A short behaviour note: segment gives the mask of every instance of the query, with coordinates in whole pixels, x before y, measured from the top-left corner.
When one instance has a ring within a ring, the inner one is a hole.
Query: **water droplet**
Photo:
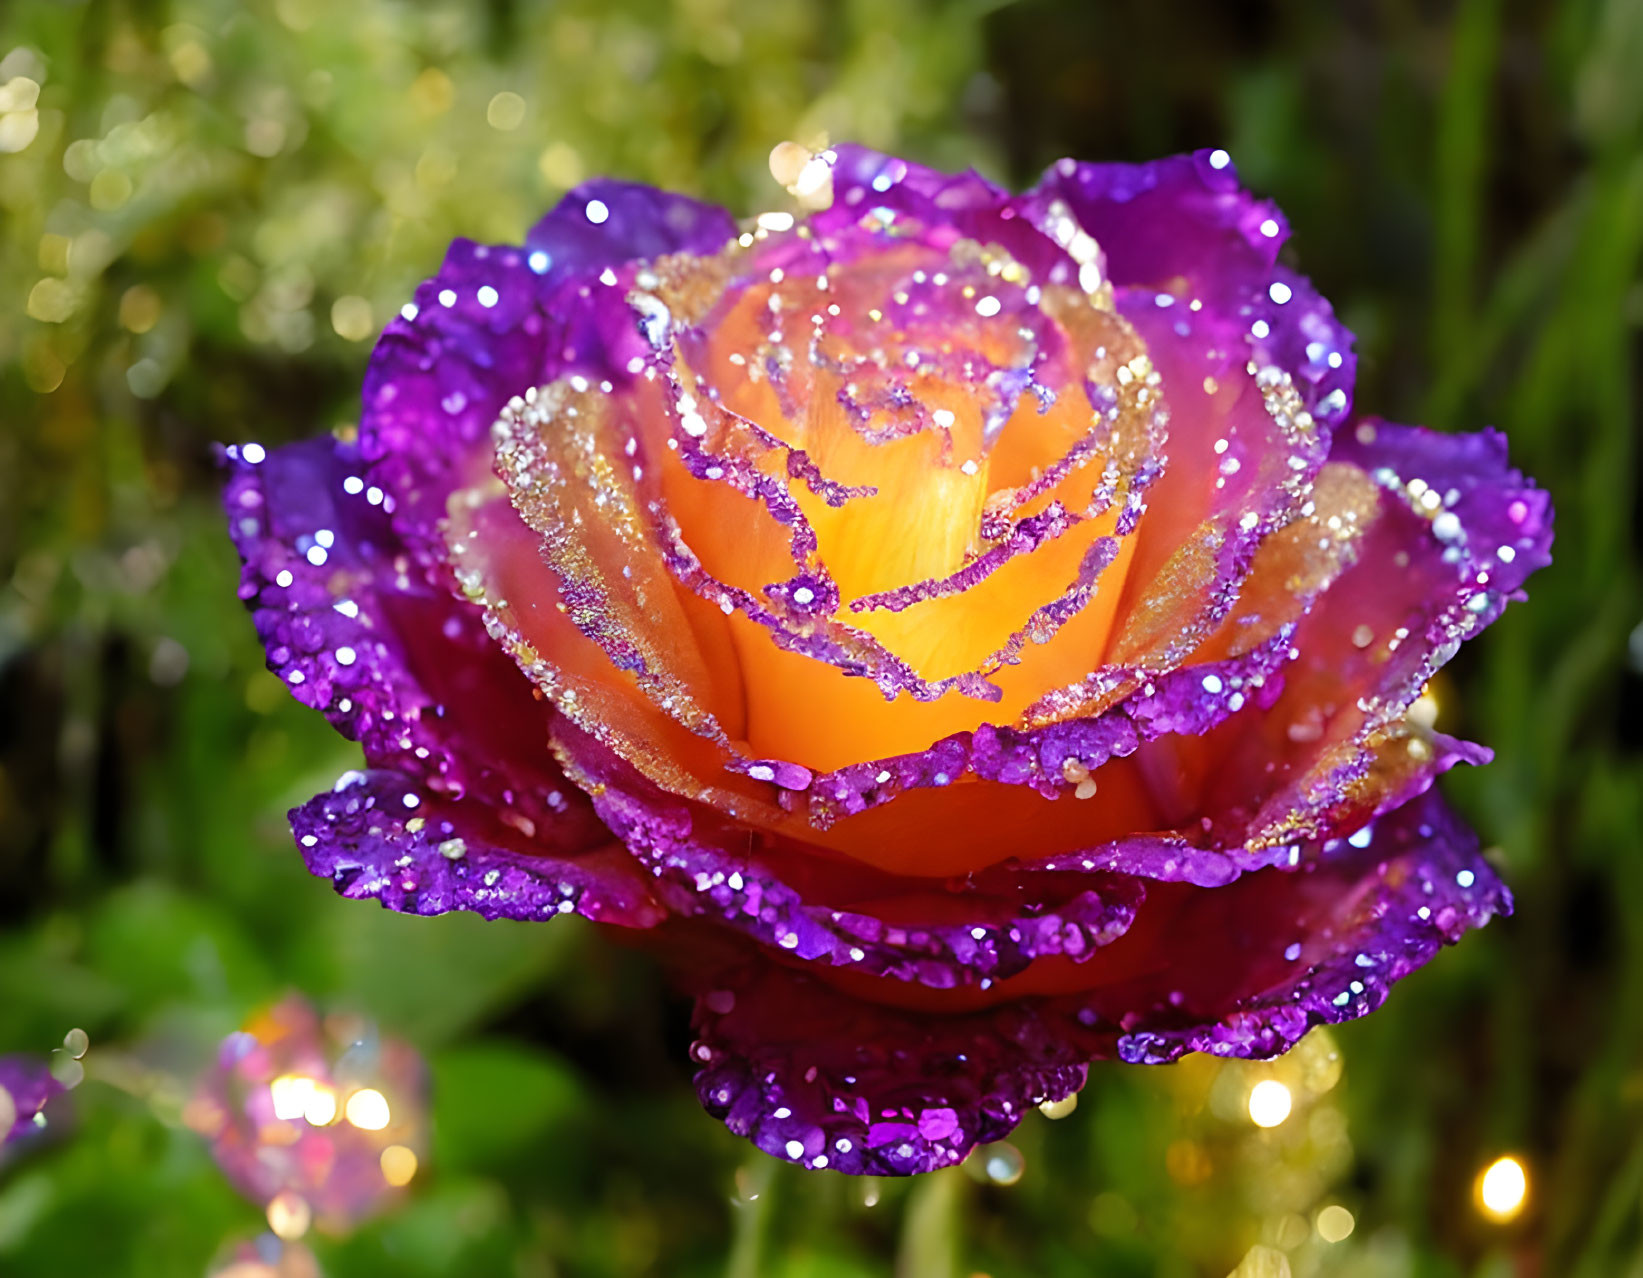
[[[52,1052],[50,1062],[50,1070],[52,1077],[66,1089],[77,1087],[85,1078],[85,1068],[81,1062],[64,1049],[57,1049]]]
[[[1039,1108],[1041,1113],[1048,1119],[1057,1120],[1064,1118],[1071,1114],[1078,1108],[1079,1094],[1075,1092],[1059,1100],[1048,1100],[1040,1104]]]
[[[1014,1145],[1002,1141],[977,1148],[974,1156],[979,1160],[980,1170],[989,1182],[1003,1186],[1013,1185],[1021,1179],[1025,1169],[1025,1158]]]
[[[416,1153],[408,1147],[401,1145],[390,1145],[382,1151],[379,1162],[384,1179],[390,1186],[401,1187],[409,1183],[416,1173],[419,1165]]]
[[[1278,1126],[1288,1118],[1292,1110],[1293,1100],[1290,1090],[1285,1084],[1275,1079],[1263,1079],[1254,1086],[1249,1095],[1248,1108],[1250,1118],[1258,1127],[1269,1128]]]

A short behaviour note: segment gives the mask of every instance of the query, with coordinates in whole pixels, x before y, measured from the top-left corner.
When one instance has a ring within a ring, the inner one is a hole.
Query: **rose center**
[[[668,316],[685,429],[701,421],[707,448],[733,449],[731,434],[765,442],[756,465],[784,488],[814,547],[795,553],[794,527],[736,489],[669,467],[666,490],[685,542],[714,576],[756,595],[820,571],[837,593],[829,619],[883,647],[924,685],[888,697],[879,685],[779,645],[750,617],[730,619],[746,695],[749,749],[823,768],[922,748],[937,738],[987,722],[1012,723],[1039,698],[1100,665],[1120,594],[1131,541],[1118,530],[1130,479],[1147,450],[1157,390],[1148,391],[1145,347],[1102,292],[1036,283],[1003,252],[961,240],[945,248],[895,240],[855,256],[797,234],[734,247],[718,260],[660,263],[651,298]],[[942,683],[978,675],[992,686],[983,697]]]

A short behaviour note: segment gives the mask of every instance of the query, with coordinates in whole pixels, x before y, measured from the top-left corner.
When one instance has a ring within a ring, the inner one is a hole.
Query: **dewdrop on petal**
[[[1059,1100],[1049,1100],[1042,1102],[1039,1106],[1040,1111],[1047,1119],[1056,1120],[1064,1118],[1072,1114],[1077,1108],[1079,1100],[1079,1095],[1076,1091]]]
[[[832,162],[827,151],[814,152],[796,142],[784,141],[773,148],[769,158],[770,174],[808,211],[826,209],[832,204]]]

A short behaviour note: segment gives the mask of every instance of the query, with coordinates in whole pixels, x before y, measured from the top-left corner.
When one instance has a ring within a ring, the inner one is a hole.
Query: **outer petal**
[[[767,1153],[812,1168],[830,1168],[850,1174],[912,1175],[957,1163],[977,1144],[1002,1138],[1038,1103],[1063,1098],[1083,1086],[1087,1070],[1078,1050],[1032,1005],[1007,1005],[987,1014],[951,1017],[917,1016],[853,999],[802,973],[754,960],[718,975],[719,986],[699,996],[696,1011],[696,1087],[705,1108]]]
[[[1277,264],[1278,253],[1289,234],[1288,221],[1274,203],[1256,198],[1239,186],[1235,169],[1223,151],[1204,150],[1143,164],[1094,164],[1063,160],[1051,168],[1031,194],[1034,201],[1063,200],[1106,253],[1108,274],[1119,288],[1151,293],[1183,278],[1210,313],[1236,322],[1258,365],[1275,365],[1293,376],[1308,410],[1329,424],[1343,421],[1351,403],[1356,363],[1349,333],[1305,278]]]
[[[736,233],[730,216],[714,206],[640,185],[599,179],[576,188],[530,232],[525,248],[484,246],[463,239],[454,242],[438,275],[419,286],[413,303],[386,327],[372,356],[364,387],[361,451],[374,466],[372,478],[397,498],[396,524],[414,550],[424,548],[452,487],[474,450],[488,447],[489,429],[509,399],[578,367],[598,377],[625,377],[626,346],[639,342],[621,295],[607,295],[600,305],[585,305],[602,269],[665,252],[716,250]]]
[[[311,873],[330,879],[340,894],[355,899],[376,899],[386,908],[428,916],[463,909],[489,918],[538,919],[573,911],[593,920],[633,927],[652,927],[666,917],[622,849],[607,845],[575,857],[547,856],[484,804],[424,797],[412,778],[398,772],[372,771],[345,773],[333,791],[321,794],[291,813],[292,826]]]
[[[1332,587],[1299,627],[1282,697],[1264,715],[1225,724],[1204,741],[1207,783],[1191,802],[1256,846],[1349,831],[1429,785],[1434,774],[1456,758],[1484,761],[1488,752],[1425,735],[1404,716],[1428,679],[1455,654],[1461,643],[1499,615],[1530,573],[1550,561],[1551,513],[1547,496],[1507,464],[1504,438],[1498,434],[1448,435],[1367,420],[1337,438],[1333,457],[1362,469],[1382,490],[1381,513],[1365,538],[1357,564]]]
[[[297,444],[265,456],[253,447],[232,452],[226,498],[233,534],[245,562],[241,587],[274,669],[304,704],[322,710],[343,735],[360,740],[373,773],[365,793],[349,784],[299,810],[296,823],[311,865],[353,894],[376,894],[399,909],[475,908],[491,914],[511,912],[494,894],[469,895],[464,885],[471,876],[481,888],[490,869],[519,872],[551,884],[558,900],[575,899],[591,916],[647,926],[658,916],[630,862],[601,852],[610,840],[580,792],[563,779],[548,751],[550,712],[533,698],[529,683],[490,641],[476,612],[409,570],[406,551],[384,510],[390,498],[360,477],[364,467],[354,446],[327,438]],[[410,899],[408,858],[423,865],[418,877],[445,885]],[[539,915],[540,902],[522,898],[517,909]],[[393,810],[363,800],[392,797]],[[577,885],[574,894],[557,894],[561,882]]]
[[[829,208],[812,215],[811,222],[822,232],[838,231],[876,208],[885,208],[934,226],[950,226],[967,238],[999,244],[1030,269],[1054,283],[1073,283],[1079,266],[1020,213],[1018,198],[972,170],[955,176],[851,143],[833,148],[833,201]]]
[[[1171,418],[1169,465],[1150,496],[1109,662],[1171,667],[1185,659],[1236,601],[1260,542],[1299,514],[1328,451],[1329,430],[1348,411],[1354,366],[1350,335],[1305,280],[1274,264],[1286,230],[1280,211],[1240,190],[1224,152],[1202,152],[1137,166],[1058,163],[1021,202],[1023,215],[1052,228],[1070,217],[1103,248],[1121,313],[1143,334],[1160,375]]]
[[[1355,887],[1340,893],[1333,916],[1311,921],[1313,930],[1293,941],[1281,934],[1267,937],[1268,952],[1252,954],[1240,975],[1248,990],[1220,1015],[1206,1015],[1188,999],[1175,1006],[1174,991],[1156,987],[1151,1003],[1127,989],[1100,1014],[1122,1028],[1115,1054],[1129,1062],[1162,1063],[1191,1051],[1263,1059],[1287,1051],[1314,1025],[1352,1020],[1380,1007],[1396,982],[1428,962],[1445,945],[1513,908],[1511,894],[1479,851],[1477,838],[1432,790],[1352,838],[1326,843],[1319,875],[1342,871],[1360,876]],[[1093,1000],[1083,1011],[1093,1011],[1102,1000]]]
[[[867,999],[892,982],[855,982],[856,999],[812,977],[756,961],[697,976],[697,1088],[705,1107],[771,1154],[801,1163],[860,1173],[905,1174],[958,1162],[974,1145],[1006,1135],[1031,1105],[1065,1096],[1083,1083],[1083,1062],[1101,1056],[1160,1063],[1193,1049],[1231,1056],[1268,1057],[1291,1047],[1311,1025],[1349,1020],[1379,1006],[1393,984],[1469,929],[1510,908],[1510,896],[1477,850],[1476,839],[1430,795],[1383,819],[1359,839],[1328,844],[1312,868],[1250,876],[1230,889],[1181,889],[1170,924],[1151,937],[1134,931],[1111,947],[1114,968],[1131,973],[1085,993],[1045,998],[1015,993],[1007,980],[992,991],[993,1005],[953,1016],[897,1009]]]

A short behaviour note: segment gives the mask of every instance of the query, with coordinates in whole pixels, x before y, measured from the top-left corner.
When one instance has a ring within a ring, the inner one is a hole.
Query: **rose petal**
[[[1090,1000],[1084,1008],[1123,1028],[1115,1045],[1120,1060],[1147,1063],[1168,1062],[1191,1050],[1248,1058],[1267,1058],[1288,1050],[1314,1025],[1354,1020],[1382,1005],[1396,982],[1425,964],[1445,945],[1513,908],[1510,893],[1478,849],[1477,837],[1449,810],[1435,791],[1430,791],[1349,838],[1327,842],[1317,874],[1358,881],[1331,888],[1326,918],[1296,919],[1290,930],[1257,934],[1266,947],[1240,957],[1237,1005],[1212,1013],[1213,1001],[1189,990],[1178,1006],[1171,1002],[1177,986],[1191,981],[1153,981],[1151,993],[1134,986]],[[1176,958],[1181,975],[1215,978],[1228,971],[1188,949]]]
[[[561,722],[555,738],[570,774],[591,794],[600,817],[651,875],[653,892],[675,915],[718,922],[796,961],[839,967],[940,988],[977,984],[984,988],[1050,954],[1083,961],[1127,930],[1146,893],[1140,880],[1079,872],[1018,875],[1008,870],[945,882],[893,876],[790,840],[751,835],[745,826],[719,818],[710,808],[664,794],[589,736]]]
[[[1433,775],[1458,757],[1481,762],[1488,754],[1422,733],[1403,718],[1429,678],[1518,594],[1527,576],[1550,561],[1551,514],[1547,495],[1508,466],[1504,438],[1495,432],[1451,436],[1369,420],[1337,437],[1336,460],[1359,468],[1382,489],[1381,513],[1365,537],[1356,563],[1325,594],[1298,629],[1283,694],[1265,715],[1222,726],[1203,741],[1205,785],[1194,806],[1219,815],[1246,843],[1265,844],[1350,830],[1429,785]]]
[[[1330,429],[1348,411],[1354,368],[1350,335],[1306,281],[1274,263],[1288,229],[1277,208],[1242,191],[1223,152],[1203,152],[1140,165],[1056,164],[1022,201],[1023,214],[1041,223],[1053,221],[1065,207],[1104,250],[1121,311],[1147,339],[1171,414],[1170,458],[1142,519],[1129,593],[1108,660],[1160,670],[1177,665],[1223,618],[1237,595],[1261,540],[1297,516],[1327,455]]]
[[[432,525],[444,514],[445,499],[475,449],[487,449],[489,429],[509,399],[577,367],[596,377],[626,377],[626,359],[640,348],[624,298],[596,278],[605,268],[670,251],[714,252],[735,234],[734,222],[723,210],[685,197],[634,184],[599,180],[575,188],[530,233],[524,248],[455,241],[438,275],[419,286],[414,301],[384,329],[366,374],[360,435],[362,454],[375,464],[372,479],[397,497],[396,525],[410,546],[438,558]]]
[[[311,873],[330,880],[341,895],[354,899],[375,899],[387,909],[427,916],[463,909],[489,918],[538,919],[574,912],[595,921],[639,928],[654,927],[666,917],[625,852],[609,844],[575,857],[544,855],[535,843],[484,804],[429,795],[403,773],[375,770],[345,774],[332,792],[323,793],[291,813],[292,828]]]
[[[1139,972],[1084,993],[1037,999],[1004,981],[988,995],[996,1005],[953,1015],[898,1009],[841,992],[835,985],[761,959],[716,970],[695,967],[698,1092],[707,1109],[775,1157],[857,1173],[908,1174],[958,1162],[975,1144],[1002,1138],[1036,1103],[1062,1098],[1083,1084],[1083,1061],[1112,1056],[1134,1062],[1163,1062],[1192,1049],[1260,1059],[1288,1049],[1313,1025],[1348,1020],[1379,1006],[1393,985],[1467,930],[1510,908],[1510,896],[1477,851],[1475,838],[1431,795],[1381,819],[1361,838],[1329,844],[1308,869],[1251,875],[1229,890],[1181,888],[1171,916],[1149,936],[1132,932],[1109,947],[1090,971],[1109,961]],[[853,990],[907,989],[901,982],[853,981]]]
[[[698,1095],[709,1112],[770,1155],[814,1169],[828,1167],[850,1174],[912,1175],[957,1163],[977,1144],[1002,1138],[1038,1103],[1063,1098],[1082,1087],[1087,1071],[1075,1048],[1058,1038],[1032,1007],[1006,1007],[982,1016],[918,1017],[854,1000],[799,972],[756,959],[715,976],[716,985],[697,1000],[693,1054]]]
[[[1277,255],[1289,233],[1288,222],[1277,206],[1240,188],[1235,168],[1222,152],[1205,150],[1141,164],[1056,163],[1027,197],[1031,211],[1054,199],[1062,200],[1106,253],[1110,277],[1123,290],[1163,289],[1180,278],[1211,314],[1238,320],[1239,331],[1248,332],[1255,362],[1282,368],[1293,377],[1306,408],[1327,424],[1343,421],[1351,404],[1356,362],[1350,334],[1307,281],[1277,263]]]
[[[1076,284],[1078,264],[1053,239],[1044,235],[1028,219],[1020,218],[1019,199],[972,170],[954,176],[852,143],[831,148],[833,199],[829,207],[812,215],[811,223],[822,232],[837,232],[876,208],[885,208],[936,228],[951,227],[952,235],[1000,245],[1037,275],[1053,283]],[[1105,278],[1096,254],[1097,279]]]
[[[443,843],[448,851],[427,864],[445,878],[464,880],[493,853],[504,859],[535,858],[532,875],[588,885],[596,870],[607,882],[587,900],[598,916],[649,925],[656,917],[632,863],[600,853],[610,838],[579,790],[567,782],[549,754],[550,711],[532,697],[530,685],[487,635],[477,610],[452,598],[407,568],[407,554],[384,508],[391,499],[361,478],[364,465],[354,445],[319,438],[264,454],[253,446],[234,451],[225,498],[234,537],[244,561],[241,588],[274,669],[302,702],[324,712],[342,734],[360,741],[377,789],[401,804],[384,820],[342,821],[362,808],[362,795],[322,796],[303,809],[299,830],[316,871],[333,877],[338,868],[385,867],[401,854],[427,858]],[[450,854],[459,843],[473,855],[453,869]],[[430,808],[421,814],[402,802],[412,792]]]

